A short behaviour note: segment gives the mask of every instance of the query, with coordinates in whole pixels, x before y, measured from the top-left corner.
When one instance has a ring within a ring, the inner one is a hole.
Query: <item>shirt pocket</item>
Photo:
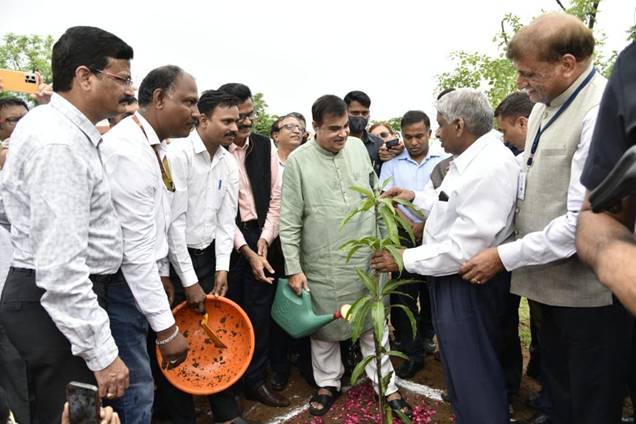
[[[208,211],[213,212],[218,211],[224,199],[227,188],[222,180],[217,179],[212,181],[212,186],[210,189],[210,191],[206,197],[206,207]]]
[[[430,235],[436,237],[440,234],[444,227],[452,225],[449,216],[449,201],[443,201],[437,200],[432,209],[430,216],[426,219],[425,228],[425,233]]]

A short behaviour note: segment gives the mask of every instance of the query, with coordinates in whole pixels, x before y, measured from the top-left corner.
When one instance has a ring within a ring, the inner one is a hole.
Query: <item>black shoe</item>
[[[269,382],[272,389],[276,391],[280,391],[284,390],[287,385],[289,381],[289,374],[287,373],[277,371],[273,371],[269,377]]]
[[[247,388],[245,390],[245,397],[250,400],[255,400],[259,402],[268,406],[277,407],[286,407],[290,405],[290,401],[282,395],[276,392],[271,391],[265,384],[261,384],[260,386]]]
[[[551,418],[547,415],[543,413],[539,413],[532,417],[528,422],[530,424],[551,424],[552,422]]]
[[[397,376],[403,379],[408,379],[413,377],[416,373],[424,368],[425,363],[423,359],[410,359],[404,362],[396,371]]]

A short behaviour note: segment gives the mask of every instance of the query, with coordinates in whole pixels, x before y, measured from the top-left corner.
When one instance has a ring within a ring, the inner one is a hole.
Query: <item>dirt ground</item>
[[[370,384],[366,382],[350,389],[339,398],[327,415],[321,418],[311,416],[306,410],[298,413],[299,409],[307,404],[314,391],[294,368],[290,383],[283,393],[293,403],[287,408],[271,408],[242,398],[243,417],[257,422],[277,424],[287,423],[296,424],[369,424],[378,422],[377,407]],[[414,424],[444,424],[454,422],[450,405],[446,403],[429,399],[402,388],[401,391],[415,410]],[[514,418],[524,423],[537,412],[527,405],[528,398],[536,393],[539,387],[534,380],[524,375],[519,393],[513,400]],[[441,363],[431,355],[426,358],[425,367],[411,381],[437,389],[444,389]],[[197,398],[198,424],[213,423],[207,404],[203,398]],[[626,399],[625,414],[632,412],[631,404]],[[527,361],[527,349],[524,353],[524,368]],[[400,423],[396,418],[394,423]]]
[[[282,393],[290,399],[292,403],[289,408],[271,408],[258,403],[242,399],[243,416],[248,419],[263,423],[326,424],[334,423],[357,424],[377,422],[377,406],[369,382],[351,388],[338,399],[328,414],[321,418],[311,416],[306,410],[292,417],[284,418],[297,411],[308,402],[314,391],[294,368],[289,385]],[[401,387],[401,391],[415,410],[415,416],[414,423],[453,423],[452,412],[449,404],[440,401],[432,400]],[[526,405],[527,399],[538,390],[537,384],[531,379],[524,375],[519,393],[513,402],[514,418],[525,420],[534,415],[536,411]],[[435,389],[444,389],[441,363],[431,355],[426,358],[425,366],[411,381],[428,386]],[[198,413],[198,423],[208,423],[212,422],[207,405],[203,398],[198,398],[196,402]]]

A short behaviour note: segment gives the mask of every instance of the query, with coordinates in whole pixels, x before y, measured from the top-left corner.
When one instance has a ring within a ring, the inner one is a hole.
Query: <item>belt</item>
[[[249,221],[241,222],[240,221],[238,225],[240,229],[245,230],[255,229],[258,230],[259,228],[258,220],[251,220]]]
[[[39,302],[45,290],[36,285],[36,275],[35,270],[26,268],[11,267],[9,271],[5,285],[3,301]],[[94,274],[89,276],[93,286],[93,290],[97,296],[99,305],[104,307],[105,303],[105,298],[106,286],[114,280],[119,275],[121,275],[121,270],[114,274]]]
[[[203,249],[199,249],[193,248],[188,247],[188,252],[192,255],[196,256],[200,256],[205,254],[214,249],[214,239],[208,246]]]

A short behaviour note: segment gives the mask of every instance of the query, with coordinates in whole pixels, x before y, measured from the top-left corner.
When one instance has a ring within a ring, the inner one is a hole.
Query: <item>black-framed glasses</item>
[[[95,73],[100,73],[123,84],[126,87],[130,87],[133,85],[133,81],[131,77],[122,77],[103,70],[95,69],[90,70]]]
[[[254,111],[252,111],[248,113],[239,114],[238,122],[241,122],[246,120],[247,119],[251,120],[249,121],[254,121],[256,118],[256,111],[252,110]]]

